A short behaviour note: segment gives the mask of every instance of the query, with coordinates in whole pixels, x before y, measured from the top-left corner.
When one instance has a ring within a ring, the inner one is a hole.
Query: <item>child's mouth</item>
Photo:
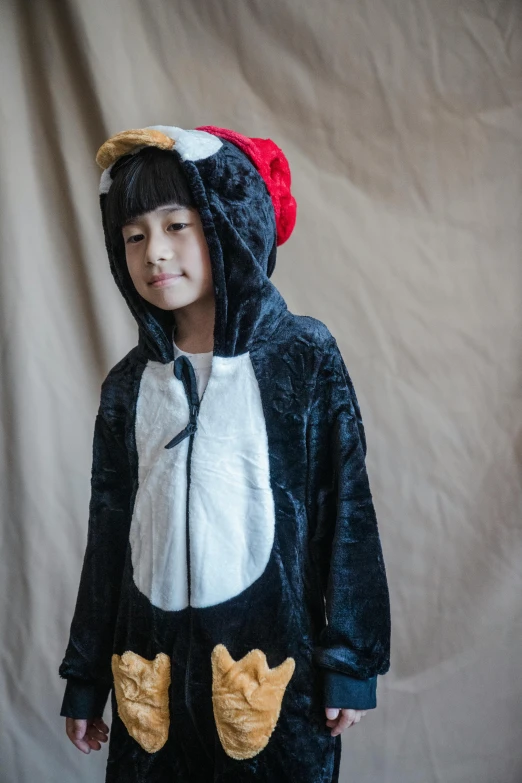
[[[163,275],[149,283],[150,287],[160,288],[169,286],[176,283],[183,275],[181,274],[173,274],[171,275]]]

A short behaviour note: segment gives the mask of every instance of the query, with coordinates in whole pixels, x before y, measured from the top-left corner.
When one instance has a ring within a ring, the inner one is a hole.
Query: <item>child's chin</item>
[[[155,305],[160,309],[167,311],[175,310],[186,306],[192,303],[193,299],[189,297],[173,296],[165,295],[154,298],[149,298],[148,301]]]

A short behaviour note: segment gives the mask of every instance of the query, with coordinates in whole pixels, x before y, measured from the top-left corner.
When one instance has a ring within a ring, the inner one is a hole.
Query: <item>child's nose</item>
[[[167,238],[160,235],[161,236],[151,236],[147,244],[146,251],[146,262],[149,264],[156,264],[158,261],[171,259],[173,255],[173,249]]]

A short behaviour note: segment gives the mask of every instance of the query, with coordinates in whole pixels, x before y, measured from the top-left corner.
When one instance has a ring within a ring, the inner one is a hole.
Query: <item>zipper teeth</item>
[[[187,358],[183,357],[184,361],[181,365],[181,371],[176,371],[176,360],[174,364],[174,373],[177,378],[182,381],[189,407],[189,425],[184,429],[185,436],[178,441],[176,437],[167,447],[175,446],[188,435],[189,439],[186,466],[186,513],[185,517],[186,533],[186,556],[187,578],[188,608],[189,616],[188,631],[189,635],[184,686],[184,698],[186,707],[191,719],[197,736],[205,753],[212,763],[212,757],[200,733],[197,722],[192,710],[190,700],[189,685],[193,632],[193,608],[191,604],[191,581],[189,507],[191,471],[191,463],[194,437],[197,426],[197,420],[199,413],[199,400],[194,371],[190,362]],[[183,372],[185,368],[188,373],[188,382],[186,376]]]
[[[190,542],[189,519],[189,507],[191,462],[194,436],[194,433],[190,435],[187,456],[187,474],[186,478],[187,482],[186,497],[186,553],[187,575],[188,599],[189,608],[191,606],[191,575],[190,552]]]
[[[187,576],[188,598],[189,622],[189,643],[185,675],[185,701],[190,712],[189,701],[189,668],[192,643],[192,616],[191,593],[190,545],[189,518],[190,475],[192,451],[194,435],[192,434],[189,440],[187,459],[187,478],[186,501],[186,556]]]
[[[193,609],[191,603],[191,583],[190,560],[189,518],[190,473],[194,434],[190,435],[187,457],[187,481],[186,504],[186,548],[187,570],[188,598],[189,624],[189,640],[186,665],[185,673],[184,694],[186,707],[191,717],[195,731],[206,754],[211,761],[213,760],[201,735],[198,727],[196,719],[193,713],[189,697],[189,681],[193,631]]]

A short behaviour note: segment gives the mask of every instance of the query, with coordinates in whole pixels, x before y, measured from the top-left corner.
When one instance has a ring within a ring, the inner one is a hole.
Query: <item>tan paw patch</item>
[[[172,149],[175,145],[175,140],[158,130],[148,129],[136,129],[121,132],[109,138],[98,150],[96,157],[96,162],[102,169],[106,169],[120,157],[130,152],[138,146],[154,146],[166,150]]]
[[[167,740],[170,721],[168,689],[171,681],[169,656],[160,652],[153,661],[148,660],[128,650],[121,656],[114,654],[111,661],[119,716],[130,734],[146,752],[154,753],[163,747]]]
[[[236,662],[223,644],[219,644],[212,650],[212,694],[214,715],[219,738],[226,753],[231,757],[239,760],[251,758],[259,753],[267,744],[278,720],[283,696],[287,685],[295,669],[295,661],[290,656],[278,666],[270,669],[267,663],[265,654],[259,649],[253,649],[242,658]]]

